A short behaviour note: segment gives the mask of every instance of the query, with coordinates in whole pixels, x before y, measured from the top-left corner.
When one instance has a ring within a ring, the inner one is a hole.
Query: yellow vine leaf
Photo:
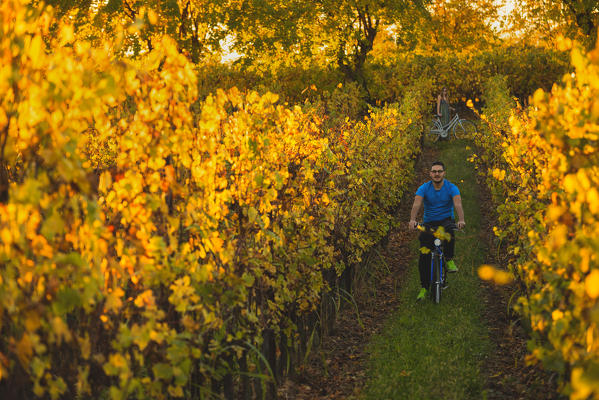
[[[590,273],[585,280],[585,290],[587,294],[590,298],[595,299],[599,297],[599,270],[594,269]]]

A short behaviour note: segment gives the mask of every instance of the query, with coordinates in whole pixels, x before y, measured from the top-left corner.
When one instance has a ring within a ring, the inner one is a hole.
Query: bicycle
[[[443,251],[443,241],[436,236],[433,242],[433,248],[431,252],[431,262],[429,292],[432,300],[437,304],[440,302],[442,290],[447,288],[447,280],[445,268],[446,261]],[[443,230],[456,230],[457,226],[454,223],[445,225]],[[420,229],[431,229],[423,224],[419,224]]]
[[[442,124],[440,119],[436,114],[434,117],[429,130],[429,135],[431,135],[434,142],[438,141],[441,138],[446,138],[452,133],[454,138],[457,139],[467,137],[471,137],[471,135],[477,131],[476,125],[471,121],[466,119],[460,118],[457,112],[452,119],[445,125]]]

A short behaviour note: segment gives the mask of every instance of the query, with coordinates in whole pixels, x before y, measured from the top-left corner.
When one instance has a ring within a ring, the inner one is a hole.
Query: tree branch
[[[189,9],[190,5],[190,1],[187,1],[187,2],[182,12],[181,17],[180,30],[179,34],[181,39],[184,39],[187,33],[187,21],[190,17],[190,13]]]
[[[129,11],[129,14],[125,9],[124,11],[126,15],[134,21],[135,21],[136,15],[137,14],[136,12],[131,6],[128,2],[129,1],[125,0],[123,2],[126,7]]]

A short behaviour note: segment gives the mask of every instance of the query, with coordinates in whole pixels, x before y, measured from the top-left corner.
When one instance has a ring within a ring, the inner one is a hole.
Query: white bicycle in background
[[[434,117],[429,132],[433,141],[435,142],[441,138],[447,138],[451,135],[456,139],[471,137],[477,130],[475,123],[466,119],[460,118],[457,112],[450,121],[445,125],[442,124],[440,119],[436,114]]]

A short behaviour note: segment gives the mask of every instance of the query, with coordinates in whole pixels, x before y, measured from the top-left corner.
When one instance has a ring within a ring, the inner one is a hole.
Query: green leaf
[[[255,280],[254,276],[253,275],[246,272],[244,272],[242,276],[242,279],[245,284],[245,286],[249,287],[253,285]]]
[[[46,218],[42,225],[41,233],[49,242],[58,234],[64,233],[64,221],[61,215],[54,209],[53,209],[49,217]]]
[[[164,363],[158,363],[153,366],[153,371],[155,378],[160,379],[167,380],[172,378],[173,374],[173,369],[171,365]]]
[[[83,266],[84,263],[79,253],[72,252],[67,254],[62,254],[56,257],[55,260],[56,264],[71,265],[79,267]]]
[[[250,207],[247,212],[248,214],[248,218],[250,222],[255,222],[258,215],[258,214],[257,210],[253,207]]]
[[[63,315],[73,310],[77,307],[81,306],[82,302],[79,292],[71,288],[63,288],[58,291],[56,296],[56,300],[53,304],[53,308],[55,312],[59,315]]]

